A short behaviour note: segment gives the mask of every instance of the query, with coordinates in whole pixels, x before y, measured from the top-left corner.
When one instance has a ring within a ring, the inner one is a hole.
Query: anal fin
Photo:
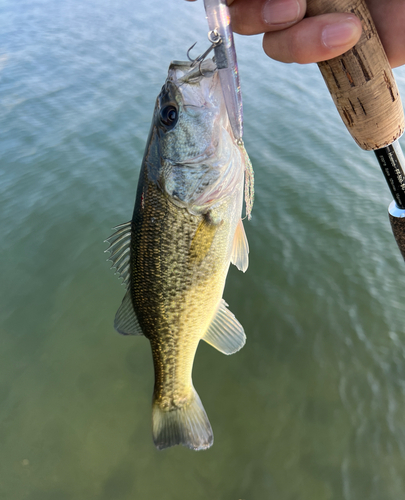
[[[228,309],[225,301],[222,298],[219,307],[207,331],[202,338],[206,342],[214,347],[221,352],[228,355],[232,354],[240,350],[244,345],[246,341],[246,336],[242,326],[235,317],[233,313]]]

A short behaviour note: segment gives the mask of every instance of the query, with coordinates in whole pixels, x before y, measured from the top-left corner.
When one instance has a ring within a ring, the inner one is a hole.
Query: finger
[[[360,37],[362,29],[360,20],[354,14],[340,14],[336,13],[307,18],[285,30],[266,33],[263,39],[263,49],[269,57],[282,62],[294,62],[304,64],[326,60],[337,56],[348,50],[357,42]]]
[[[382,2],[381,0],[367,0],[367,3],[390,63],[392,67],[396,67],[405,64],[405,32],[404,28],[405,22],[405,6],[403,0],[396,1],[392,0]]]
[[[230,7],[230,11],[232,20],[232,28],[235,32],[246,35],[251,35],[269,31],[280,30],[288,27],[299,21],[304,17],[306,8],[306,0],[251,0],[247,2],[244,0],[235,0]]]

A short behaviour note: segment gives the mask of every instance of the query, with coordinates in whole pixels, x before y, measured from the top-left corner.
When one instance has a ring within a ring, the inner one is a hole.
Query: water
[[[390,196],[373,154],[359,150],[341,123],[316,66],[302,67],[272,62],[262,54],[260,37],[237,38],[245,111],[245,142],[256,172],[256,198],[252,221],[245,224],[250,246],[250,267],[245,275],[231,268],[224,297],[247,331],[248,341],[242,352],[227,358],[205,344],[198,348],[193,378],[216,434],[213,449],[197,454],[181,447],[159,452],[152,445],[150,426],[153,377],[149,343],[143,338],[124,338],[113,332],[112,321],[124,291],[108,268],[103,241],[111,232],[110,227],[130,219],[138,174],[155,98],[163,84],[170,59],[183,59],[187,48],[197,39],[200,52],[206,45],[206,27],[201,3],[145,1],[6,0],[0,4],[0,225],[1,229],[0,408],[0,499],[13,500],[245,499],[310,500],[405,500],[405,410],[404,265],[393,239],[386,214]],[[405,71],[395,71],[400,89],[405,96]]]

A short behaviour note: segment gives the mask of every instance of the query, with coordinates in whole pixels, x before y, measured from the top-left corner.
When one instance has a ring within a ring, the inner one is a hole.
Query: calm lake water
[[[155,100],[165,78],[170,59],[184,59],[187,49],[198,39],[193,55],[207,47],[207,29],[201,0],[191,5],[181,0],[109,0],[3,0],[0,4],[0,220],[1,235],[0,340],[0,498],[6,500],[201,500],[206,499],[243,500],[405,500],[405,267],[390,230],[387,211],[391,198],[373,154],[359,150],[342,124],[316,66],[284,65],[267,59],[261,50],[261,37],[236,37],[245,109],[245,143],[256,172],[256,198],[252,221],[244,223],[250,245],[250,267],[245,275],[231,268],[224,297],[246,330],[248,341],[242,352],[227,358],[204,343],[197,352],[193,378],[216,434],[213,449],[197,453],[178,447],[158,453],[151,440],[151,400],[153,374],[149,343],[144,339],[116,335],[111,322],[125,292],[108,268],[103,240],[111,234],[111,227],[131,218],[137,180]],[[400,89],[405,97],[405,70],[395,70]]]

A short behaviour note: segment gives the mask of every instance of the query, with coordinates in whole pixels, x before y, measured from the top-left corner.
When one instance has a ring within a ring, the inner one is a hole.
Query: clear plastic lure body
[[[233,33],[231,28],[229,11],[226,0],[204,0],[204,4],[210,32],[208,37],[214,37],[217,33],[221,38],[221,43],[214,47],[217,65],[225,102],[232,130],[236,140],[241,142],[243,134],[243,114],[242,99]]]

